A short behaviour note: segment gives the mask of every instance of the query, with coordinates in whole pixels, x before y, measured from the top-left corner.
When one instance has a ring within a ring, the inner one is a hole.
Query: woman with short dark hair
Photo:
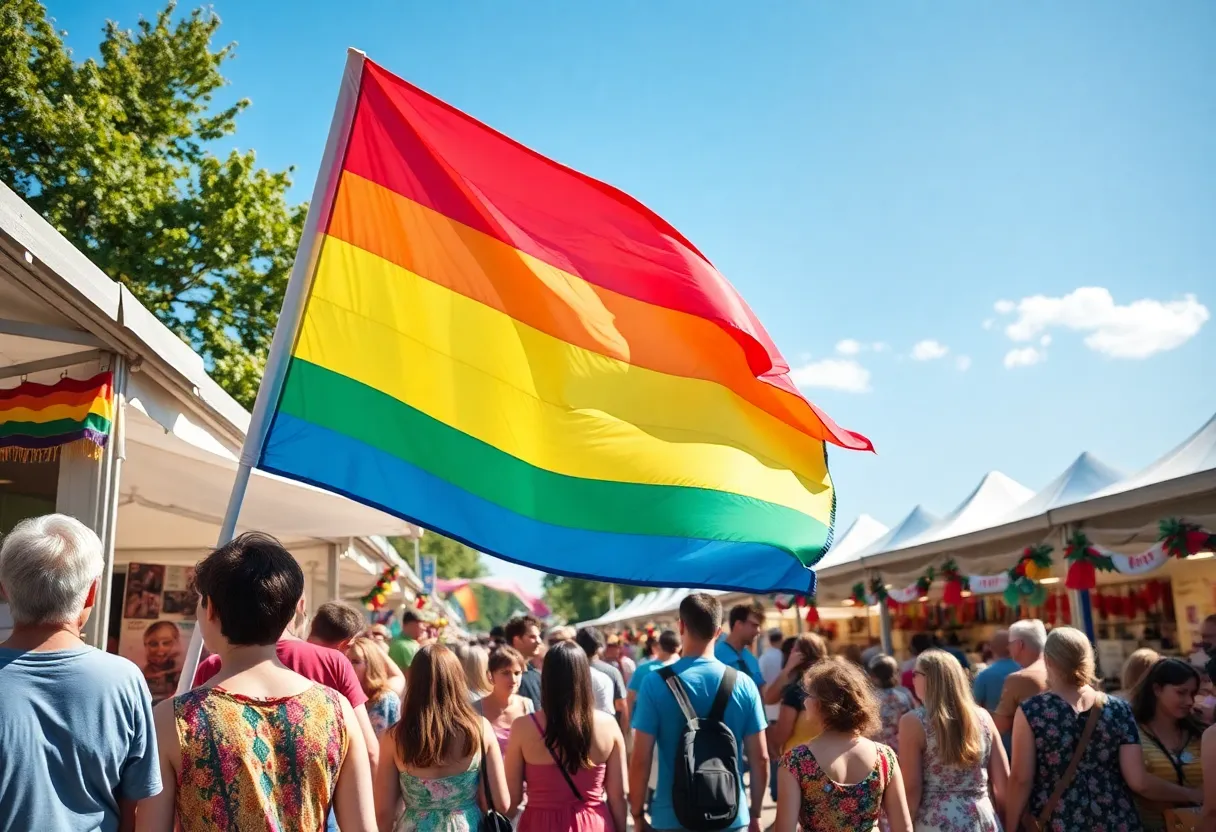
[[[286,668],[276,655],[276,643],[293,617],[304,589],[304,575],[296,559],[271,537],[250,532],[213,552],[196,566],[194,581],[199,596],[197,622],[207,648],[221,657],[221,669],[200,687],[158,705],[154,712],[164,788],[159,795],[141,802],[137,817],[138,832],[169,832],[176,827],[186,832],[238,829],[324,829],[331,805],[344,832],[368,831],[375,828],[369,757],[350,703],[340,694]]]
[[[595,710],[587,655],[576,643],[566,641],[554,644],[546,655],[542,677],[542,712],[519,717],[513,725],[506,753],[506,771],[513,809],[521,804],[526,788],[527,802],[519,821],[517,832],[625,832],[627,812],[625,797],[625,745],[619,726],[612,716]]]

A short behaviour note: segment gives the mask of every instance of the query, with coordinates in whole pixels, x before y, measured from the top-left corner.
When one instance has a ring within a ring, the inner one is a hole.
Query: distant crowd
[[[724,612],[715,596],[692,592],[680,605],[678,627],[637,641],[518,617],[485,639],[446,644],[415,611],[405,611],[397,634],[345,603],[323,603],[303,631],[304,575],[293,556],[266,534],[248,533],[207,555],[196,567],[197,625],[210,655],[198,667],[191,690],[152,706],[145,676],[130,661],[86,646],[82,638],[104,565],[95,533],[69,516],[50,515],[21,522],[0,544],[0,584],[15,621],[11,638],[0,646],[0,829],[171,832],[340,829],[344,832],[582,832],[760,830],[767,798],[775,802],[776,832],[862,830],[941,832],[1216,829],[1216,777],[1202,776],[1216,761],[1216,730],[1197,697],[1215,670],[1141,651],[1127,661],[1122,699],[1097,687],[1092,646],[1080,631],[1022,619],[992,638],[990,658],[972,679],[958,645],[917,633],[912,658],[902,664],[875,645],[834,657],[819,634],[762,633],[764,610],[749,604]],[[1216,657],[1216,616],[1203,624],[1203,651]]]

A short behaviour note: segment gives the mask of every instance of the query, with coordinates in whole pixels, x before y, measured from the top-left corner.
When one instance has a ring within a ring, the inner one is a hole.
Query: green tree
[[[479,552],[465,545],[438,534],[428,532],[421,538],[420,555],[436,557],[436,575],[441,578],[476,578],[486,575],[487,571]],[[388,538],[390,542],[405,561],[412,567],[414,563],[413,542],[405,537]]]
[[[112,278],[120,282],[200,354],[213,377],[244,406],[252,407],[307,209],[287,202],[291,170],[273,172],[257,166],[254,153],[233,150],[221,158],[209,148],[236,129],[236,116],[250,104],[245,98],[219,111],[212,106],[213,94],[227,83],[220,68],[233,54],[231,45],[212,49],[212,40],[221,22],[212,11],[200,9],[174,20],[173,1],[152,20],[141,19],[134,33],[107,21],[97,59],[76,62],[38,0],[6,0],[0,6],[0,177]]]
[[[570,622],[586,621],[601,616],[609,610],[610,598],[609,584],[600,582],[547,574],[543,580],[544,599],[556,616]],[[648,589],[641,587],[616,584],[615,589],[615,599],[617,606]]]
[[[513,617],[525,611],[523,604],[514,596],[479,585],[473,585],[473,591],[479,605],[479,617],[473,626],[478,630],[487,631],[495,626],[504,624]]]

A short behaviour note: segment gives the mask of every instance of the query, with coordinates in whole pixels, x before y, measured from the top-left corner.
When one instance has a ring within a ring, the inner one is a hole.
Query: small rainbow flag
[[[23,462],[53,461],[64,447],[78,447],[88,455],[95,458],[108,441],[113,419],[113,375],[107,371],[88,379],[64,378],[52,385],[24,382],[14,388],[0,389],[0,460]]]
[[[830,544],[835,502],[824,443],[870,450],[867,439],[837,426],[799,393],[775,344],[737,292],[688,239],[634,198],[534,152],[366,60],[329,215],[321,217],[319,253],[307,279],[307,299],[258,467],[329,489],[442,533],[492,555],[555,573],[626,583],[809,594],[813,586],[812,566]]]
[[[448,598],[459,607],[466,624],[471,624],[479,620],[479,606],[474,592],[471,585],[465,585],[454,591]]]

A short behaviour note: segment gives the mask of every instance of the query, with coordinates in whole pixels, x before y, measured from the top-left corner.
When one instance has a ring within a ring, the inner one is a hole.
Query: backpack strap
[[[724,721],[725,714],[734,690],[738,673],[734,668],[726,666],[714,700],[707,718],[720,723]]]
[[[686,721],[692,723],[699,719],[696,713],[680,678],[670,667],[665,667],[657,671],[672,693]]]

